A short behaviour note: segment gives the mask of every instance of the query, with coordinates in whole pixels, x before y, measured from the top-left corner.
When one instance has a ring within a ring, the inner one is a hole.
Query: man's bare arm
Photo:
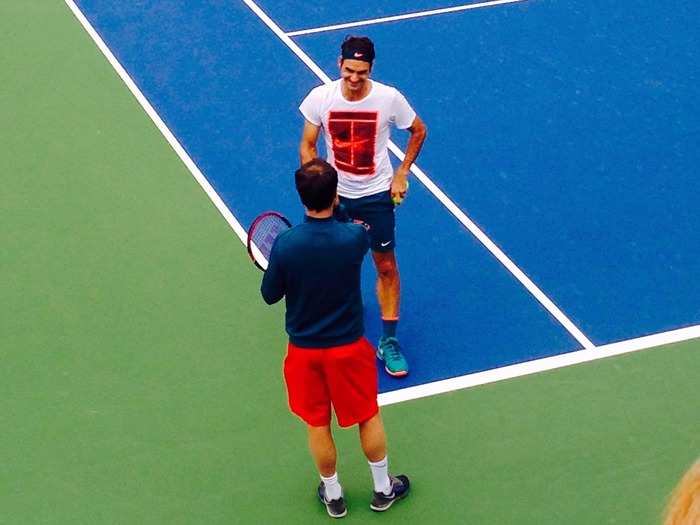
[[[427,135],[427,127],[417,115],[408,129],[410,136],[407,146],[404,160],[397,168],[394,175],[391,186],[391,197],[397,200],[404,198],[407,188],[407,179],[410,168],[418,156]]]
[[[305,119],[299,151],[301,163],[302,165],[313,159],[318,157],[317,148],[317,143],[320,127],[313,124]]]
[[[427,135],[427,128],[420,117],[416,116],[412,124],[408,129],[410,136],[407,146],[404,159],[400,166],[402,168],[407,172],[409,171],[411,166],[417,158]]]

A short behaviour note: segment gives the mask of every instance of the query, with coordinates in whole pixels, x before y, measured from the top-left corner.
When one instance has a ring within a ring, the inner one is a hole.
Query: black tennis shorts
[[[389,252],[394,250],[396,244],[395,233],[395,217],[394,210],[395,206],[391,198],[390,190],[355,199],[340,196],[340,205],[336,211],[336,217],[340,220],[350,220],[363,222],[369,226],[368,232],[371,240],[371,250],[378,252]]]

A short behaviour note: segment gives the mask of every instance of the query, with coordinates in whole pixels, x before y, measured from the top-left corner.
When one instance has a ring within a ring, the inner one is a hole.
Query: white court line
[[[73,0],[64,0],[81,24],[114,69],[182,161],[244,245],[247,245],[247,232],[225,204],[170,130],[111,51],[100,36],[80,10]],[[267,266],[267,260],[254,243],[252,249],[256,258],[265,269]]]
[[[395,391],[379,394],[378,401],[380,406],[385,406],[406,401],[435,395],[546,371],[588,362],[677,342],[700,338],[700,324],[689,327],[651,335],[592,348],[554,356],[444,380],[410,387]]]
[[[414,174],[439,201],[476,237],[547,310],[554,317],[562,324],[565,328],[584,348],[589,349],[595,346],[565,315],[505,254],[479,227],[460,210],[457,206],[415,163],[410,169]],[[295,42],[252,0],[242,0],[324,83],[328,84],[332,81]],[[402,161],[405,155],[393,141],[389,141],[389,149]]]
[[[506,379],[622,354],[661,345],[700,337],[700,325],[611,344],[487,371],[416,386],[379,395],[379,404],[384,406],[405,401],[498,381]],[[221,200],[197,167],[111,52],[102,39],[76,5],[73,0],[65,0],[67,5],[155,124],[244,244],[246,239],[246,232]],[[306,64],[321,78],[325,77],[330,80],[317,66],[306,57],[310,64]]]
[[[245,245],[247,240],[247,233],[222,200],[184,149],[122,66],[94,28],[80,10],[73,0],[64,0],[70,9],[136,99],[202,188],[227,222]]]
[[[361,21],[352,22],[321,27],[294,31],[286,33],[287,37],[305,35],[354,27],[371,25],[389,22],[430,16],[450,13],[505,4],[527,1],[528,0],[493,0],[485,2],[473,4],[468,4],[419,12],[415,12]]]

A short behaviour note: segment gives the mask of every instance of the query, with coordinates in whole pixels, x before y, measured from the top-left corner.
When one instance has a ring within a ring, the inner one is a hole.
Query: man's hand
[[[396,170],[391,185],[391,197],[394,204],[399,205],[406,195],[408,190],[408,175],[409,169],[402,166],[399,166]]]
[[[410,136],[403,161],[396,170],[391,185],[391,196],[395,205],[399,205],[407,193],[408,187],[408,176],[410,167],[416,159],[427,134],[427,128],[420,118],[416,116],[412,124],[408,129]]]

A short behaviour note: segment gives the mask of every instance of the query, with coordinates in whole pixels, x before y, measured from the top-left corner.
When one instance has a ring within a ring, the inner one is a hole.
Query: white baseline
[[[490,238],[484,234],[481,230],[417,165],[413,163],[411,170],[414,174],[427,188],[511,273],[584,348],[589,349],[595,346],[568,318],[505,254]],[[324,72],[311,59],[253,0],[242,0],[323,82],[327,84],[331,82],[330,77]],[[389,141],[389,148],[400,160],[404,160],[404,154],[401,150],[393,141]]]
[[[451,13],[512,3],[522,2],[528,0],[494,0],[490,1],[472,4],[468,4],[450,7],[410,13],[360,21],[351,22],[308,29],[287,32],[286,36],[299,36],[354,27],[364,26],[423,17]]]
[[[379,394],[378,401],[380,406],[385,406],[406,401],[435,395],[486,384],[597,360],[667,344],[700,338],[700,325],[688,327],[600,346],[595,348],[577,351],[462,376]]]
[[[410,400],[531,374],[645,349],[660,345],[700,338],[700,324],[682,329],[666,332],[569,353],[463,376],[380,394],[378,398],[380,405],[384,406]],[[77,6],[73,0],[65,0],[66,4],[146,112],[191,173],[244,244],[246,240],[246,232],[223,202],[162,120]],[[306,56],[307,65],[325,82],[331,80]]]

